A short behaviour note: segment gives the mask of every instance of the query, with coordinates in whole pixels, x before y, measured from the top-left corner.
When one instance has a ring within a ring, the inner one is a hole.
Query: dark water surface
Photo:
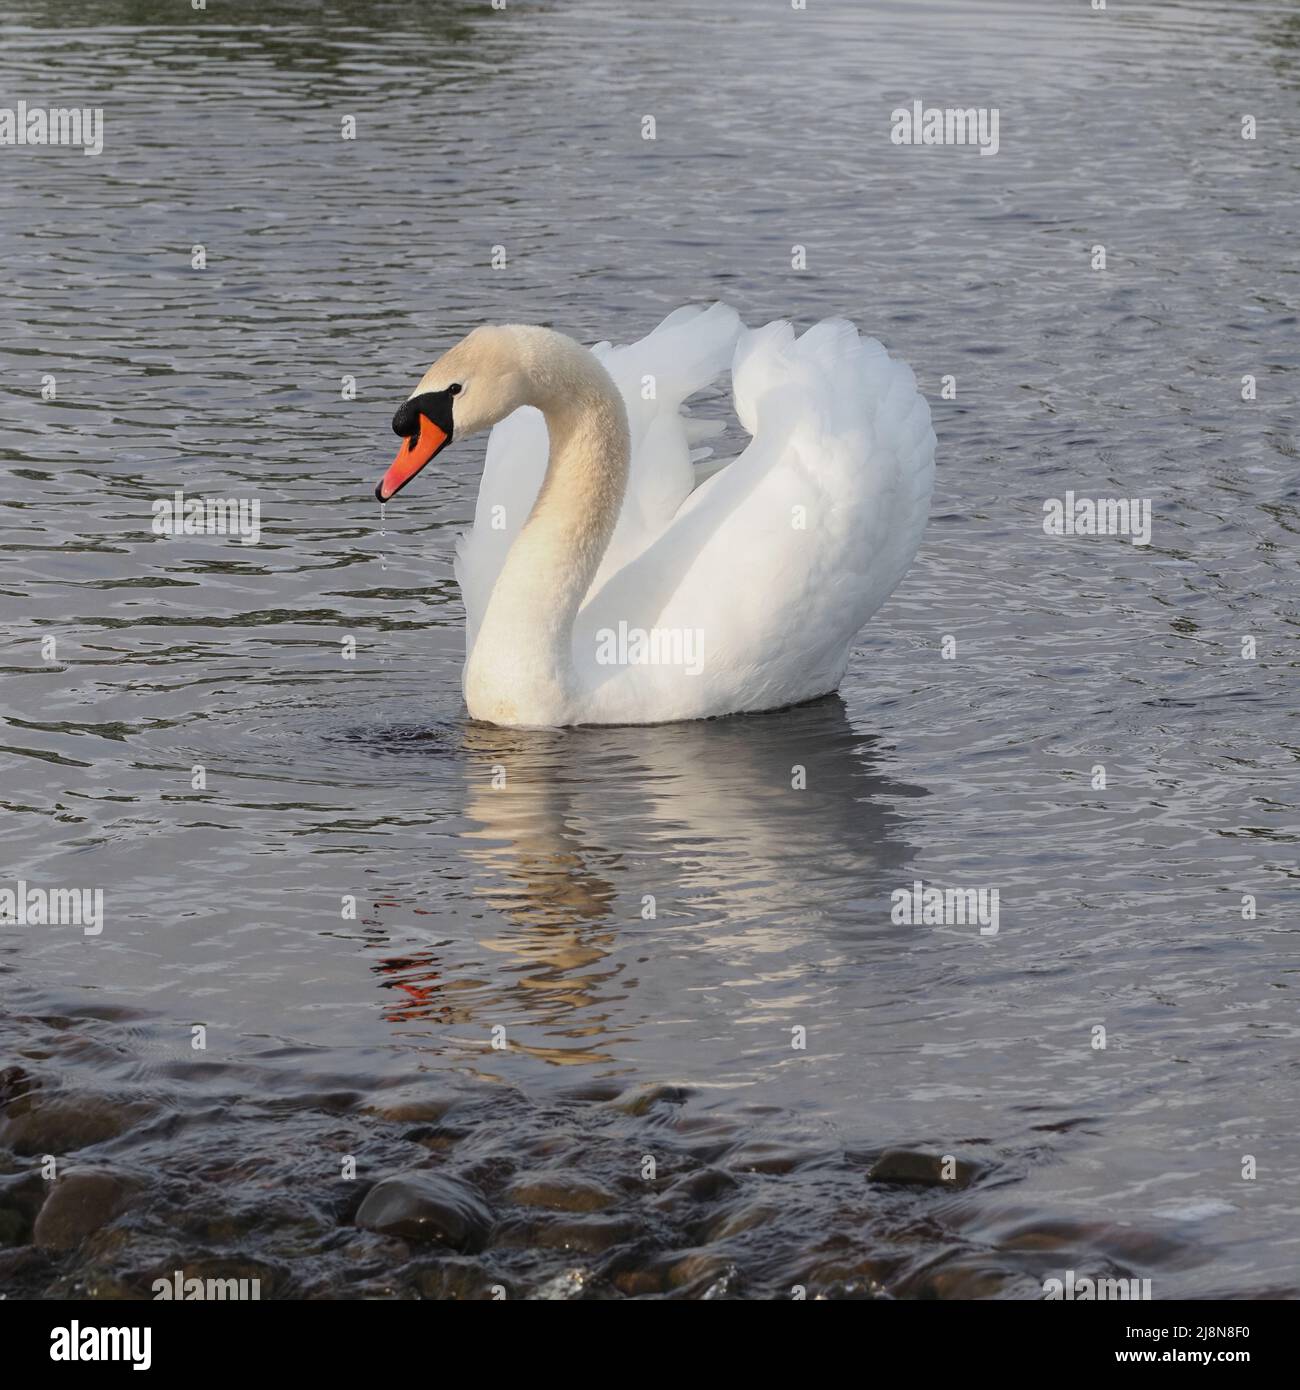
[[[175,1269],[260,1277],[263,1296],[790,1296],[1041,1296],[1047,1277],[1147,1276],[1155,1297],[1294,1295],[1300,1290],[1295,744],[1298,5],[1034,3],[594,3],[253,5],[194,14],[183,3],[8,0],[0,24],[0,104],[103,106],[104,152],[0,147],[4,661],[3,885],[102,887],[105,927],[0,926],[0,1292],[137,1296]],[[468,724],[460,700],[462,604],[450,570],[455,533],[471,520],[483,441],[461,443],[379,520],[370,490],[394,450],[387,420],[435,354],[480,321],[548,322],[588,341],[638,337],[676,305],[720,296],[752,322],[846,313],[915,366],[941,441],[932,522],[916,566],[860,640],[840,697],[766,717],[654,728],[517,734]],[[262,543],[151,535],[151,502],[173,491],[261,499]],[[888,113],[912,102],[999,108],[1001,152],[892,146]],[[1042,503],[1065,493],[1152,499],[1153,542],[1044,535]],[[914,883],[999,889],[1001,930],[891,924],[891,891]],[[442,1238],[396,1202],[361,1201],[380,1179],[419,1172]],[[961,1159],[959,1182],[895,1183],[891,1148]]]

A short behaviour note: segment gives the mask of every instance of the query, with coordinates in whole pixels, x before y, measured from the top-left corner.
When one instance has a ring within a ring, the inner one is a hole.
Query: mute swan
[[[824,320],[797,338],[784,321],[749,332],[727,305],[679,309],[642,340],[627,347],[585,347],[549,328],[515,325],[478,327],[436,361],[392,420],[405,442],[375,492],[387,502],[455,438],[492,428],[473,529],[460,539],[456,569],[468,612],[464,692],[471,718],[507,726],[656,723],[778,708],[836,690],[854,637],[903,577],[921,541],[933,483],[935,435],[911,370],[844,320]],[[683,413],[683,403],[731,364],[735,412],[752,440],[737,459],[713,470],[691,446],[722,428]]]

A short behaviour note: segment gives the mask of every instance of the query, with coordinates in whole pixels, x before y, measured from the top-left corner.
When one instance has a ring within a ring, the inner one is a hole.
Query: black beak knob
[[[452,395],[450,391],[430,391],[408,399],[397,410],[392,421],[392,427],[395,434],[410,438],[418,435],[420,414],[425,415],[450,437],[453,429],[453,418]]]
[[[416,398],[412,398],[403,403],[395,413],[392,422],[392,428],[395,434],[405,437],[418,433],[419,410]]]

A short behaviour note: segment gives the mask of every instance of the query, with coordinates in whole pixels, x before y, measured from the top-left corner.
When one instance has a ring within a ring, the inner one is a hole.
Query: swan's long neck
[[[630,444],[626,410],[614,382],[589,353],[584,352],[577,380],[565,379],[562,389],[539,393],[535,402],[543,411],[549,435],[549,462],[539,495],[500,572],[466,669],[466,694],[471,716],[515,723],[521,711],[534,713],[522,722],[559,723],[568,717],[565,704],[576,693],[572,646],[573,625],[617,524],[627,484]]]

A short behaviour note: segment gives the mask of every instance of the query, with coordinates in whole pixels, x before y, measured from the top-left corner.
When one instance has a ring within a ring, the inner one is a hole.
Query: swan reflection
[[[508,730],[476,724],[465,729],[467,831],[462,844],[478,873],[476,889],[514,928],[568,928],[582,951],[595,949],[594,925],[606,921],[624,930],[677,918],[714,918],[771,932],[821,909],[826,894],[860,894],[883,872],[911,856],[893,801],[919,792],[883,775],[873,738],[853,730],[841,699],[834,697],[766,715],[645,727],[536,731]],[[491,943],[495,950],[532,952],[539,948],[529,936],[510,929]],[[548,933],[549,951],[565,949]]]
[[[638,991],[668,988],[664,954],[703,951],[727,959],[784,952],[798,933],[842,933],[845,920],[863,921],[862,903],[875,901],[886,924],[889,893],[914,855],[898,805],[923,793],[886,775],[876,738],[855,730],[838,695],[793,709],[732,719],[637,727],[519,730],[467,722],[458,734],[465,827],[459,835],[462,863],[444,910],[458,922],[454,939],[379,961],[390,1022],[438,1024],[437,1036],[482,1056],[491,1025],[508,1023],[510,1049],[560,1064],[613,1060],[612,1042],[643,1027],[645,1010],[622,1002]]]

